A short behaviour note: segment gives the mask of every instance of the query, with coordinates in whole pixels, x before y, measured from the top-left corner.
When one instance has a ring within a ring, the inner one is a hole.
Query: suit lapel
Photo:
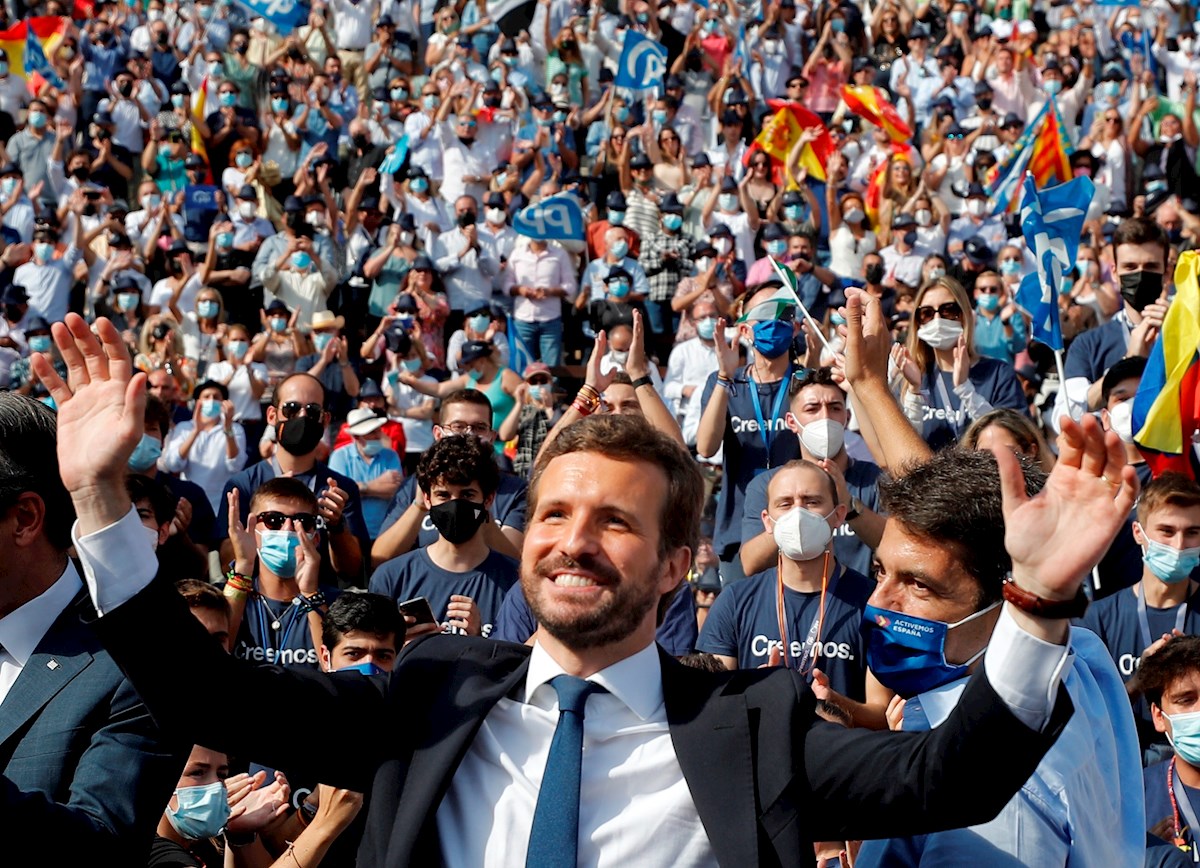
[[[703,673],[688,669],[663,653],[661,649],[664,698],[672,740],[679,763],[718,862],[722,867],[758,864],[758,825],[756,813],[756,794],[748,712],[744,697],[740,694],[722,695],[712,680]]]
[[[78,625],[78,596],[62,613],[48,631],[26,663],[16,681],[0,706],[0,745],[4,744],[47,704],[60,691],[91,664],[93,657],[80,641]]]

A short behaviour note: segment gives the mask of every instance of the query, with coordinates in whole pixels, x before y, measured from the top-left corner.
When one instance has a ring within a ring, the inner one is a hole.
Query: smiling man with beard
[[[153,586],[150,544],[124,489],[124,467],[140,436],[142,381],[111,323],[98,320],[99,339],[73,314],[53,330],[71,375],[69,387],[40,355],[34,365],[58,404],[60,470],[79,517],[73,536],[98,613],[97,632],[163,727],[221,749],[304,767],[311,778],[373,794],[359,864],[472,866],[804,864],[815,839],[870,838],[971,825],[991,817],[1008,801],[1060,733],[1073,708],[1056,675],[1067,655],[1068,622],[1061,616],[1131,505],[1137,485],[1114,436],[1109,444],[1094,424],[1068,428],[1052,481],[1032,501],[1013,486],[1019,471],[1010,455],[1004,482],[1006,516],[1021,604],[1005,605],[982,665],[944,725],[926,733],[873,733],[819,724],[812,694],[796,674],[781,668],[717,674],[683,668],[653,645],[657,610],[687,572],[697,543],[703,481],[689,453],[639,418],[597,415],[569,427],[541,454],[533,476],[520,579],[540,625],[532,648],[467,637],[430,636],[409,644],[385,685],[353,672],[331,676],[248,666],[222,653],[172,589]],[[900,411],[886,395],[887,330],[875,308],[864,336],[862,298],[853,296],[848,370],[861,398]],[[390,737],[337,739],[313,751],[311,732],[344,732],[346,720],[367,720]],[[305,726],[279,726],[280,709],[300,709]],[[223,690],[224,703],[187,702],[210,691]],[[176,654],[145,654],[146,647],[173,647]],[[190,661],[187,679],[177,677],[180,658]]]

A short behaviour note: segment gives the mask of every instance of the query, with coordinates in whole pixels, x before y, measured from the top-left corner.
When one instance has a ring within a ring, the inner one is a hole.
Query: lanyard
[[[1174,787],[1174,775],[1177,758],[1172,756],[1167,772],[1168,793],[1173,813],[1174,835],[1174,843],[1180,850],[1191,853],[1193,862],[1200,861],[1200,851],[1195,847],[1194,840],[1195,830],[1200,827],[1186,790],[1180,792],[1178,798]],[[1194,844],[1189,845],[1183,833],[1185,828],[1181,826],[1180,817],[1181,811],[1187,823],[1186,829]]]
[[[948,391],[945,384],[944,379],[940,370],[934,370],[935,383],[939,397],[948,418],[953,414],[953,418],[946,419],[957,433],[961,427],[961,419],[965,414],[961,407],[957,410],[952,407]]]
[[[1134,592],[1137,597],[1137,613],[1142,640],[1142,650],[1148,648],[1153,642],[1149,626],[1147,610],[1144,594],[1144,588]],[[1182,633],[1187,613],[1187,601],[1186,599],[1176,607],[1176,613],[1174,629]]]
[[[797,670],[807,676],[815,664],[820,652],[820,639],[825,614],[827,594],[831,593],[840,574],[836,569],[832,576],[829,572],[830,551],[826,549],[822,571],[822,587],[818,612],[812,622],[796,663]],[[781,643],[781,654],[785,668],[792,668],[788,662],[790,642],[787,626],[788,621],[785,602],[785,588],[782,577],[782,554],[780,554],[780,562],[777,566],[777,621]]]
[[[288,640],[293,629],[300,618],[298,614],[298,607],[290,604],[288,608],[292,616],[289,620],[281,640],[276,644],[272,636],[282,627],[280,619],[274,617],[260,593],[257,597],[259,605],[257,609],[261,631],[262,641],[274,649],[278,658],[280,652],[286,648]],[[267,614],[271,614],[272,620],[269,626],[266,620]]]
[[[758,391],[759,384],[751,377],[749,366],[747,370],[747,378],[750,382],[750,393],[759,433],[763,441],[766,454],[767,468],[771,466],[770,446],[775,430],[775,423],[778,418],[787,394],[793,367],[789,364],[787,371],[780,383],[779,390],[774,402],[769,432],[765,423]]]

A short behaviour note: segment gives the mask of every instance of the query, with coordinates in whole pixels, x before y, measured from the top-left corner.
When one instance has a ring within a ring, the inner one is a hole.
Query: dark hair
[[[250,511],[254,512],[258,504],[269,498],[293,500],[303,503],[309,510],[315,512],[318,506],[317,497],[301,479],[290,477],[277,477],[265,481],[254,493],[251,499],[249,507]]]
[[[321,380],[305,372],[298,372],[290,374],[286,377],[275,387],[274,396],[274,404],[277,409],[281,406],[280,401],[280,396],[285,385],[293,379],[300,378],[306,378],[319,386],[322,391],[322,404],[324,404],[326,397],[326,390],[324,385]]]
[[[183,579],[175,583],[175,587],[191,609],[204,609],[216,612],[227,618],[231,617],[231,610],[229,602],[216,587],[205,581],[194,579]]]
[[[457,485],[478,484],[485,498],[494,494],[498,487],[500,477],[493,447],[472,436],[448,436],[439,440],[423,453],[418,462],[416,471],[418,485],[427,495],[438,482]]]
[[[1112,238],[1113,257],[1115,263],[1117,248],[1123,244],[1129,244],[1138,245],[1146,243],[1157,243],[1163,248],[1164,265],[1166,262],[1169,246],[1166,234],[1153,220],[1145,217],[1131,217],[1122,220],[1117,226]]]
[[[1101,405],[1106,406],[1112,392],[1120,383],[1130,379],[1142,379],[1147,363],[1147,358],[1140,356],[1133,356],[1124,358],[1116,362],[1104,375],[1102,382],[1102,396]]]
[[[610,385],[624,385],[633,386],[633,379],[624,371],[617,371],[612,374],[610,381]]]
[[[789,399],[796,397],[806,388],[814,385],[835,387],[840,390],[840,386],[833,376],[833,369],[829,367],[821,367],[813,369],[802,369],[793,374],[788,385]]]
[[[175,513],[178,498],[169,492],[163,484],[154,479],[138,474],[129,474],[126,478],[126,487],[132,503],[136,504],[140,501],[148,501],[154,514],[156,524],[161,526],[171,520]]]
[[[531,477],[527,497],[530,513],[535,512],[542,474],[553,459],[570,453],[589,452],[622,462],[645,462],[658,467],[667,477],[667,489],[660,520],[659,557],[664,557],[674,548],[685,547],[694,553],[698,547],[700,518],[704,503],[704,483],[696,462],[686,450],[638,416],[598,415],[571,424],[552,441],[547,442],[538,458]]]
[[[1200,636],[1186,635],[1171,638],[1154,654],[1142,657],[1138,671],[1129,685],[1131,692],[1141,693],[1151,704],[1161,707],[1163,692],[1176,680],[1193,671],[1200,671]]]
[[[781,473],[788,470],[805,469],[817,472],[826,482],[831,499],[835,507],[841,505],[836,482],[830,473],[815,462],[804,459],[793,459],[779,467],[772,478],[772,482]],[[769,500],[770,483],[768,484],[768,504]]]
[[[6,511],[14,505],[21,494],[29,492],[37,495],[43,502],[45,536],[52,546],[64,553],[71,545],[70,530],[75,519],[74,505],[60,477],[56,448],[56,418],[54,412],[38,400],[8,392],[0,393],[0,510]]]
[[[171,416],[164,402],[156,396],[148,393],[146,397],[146,403],[144,411],[144,424],[157,423],[159,429],[165,439],[170,430],[171,424]]]
[[[1011,560],[1004,546],[1004,521],[999,473],[995,458],[990,452],[950,449],[936,453],[926,462],[903,468],[903,476],[881,480],[879,485],[883,510],[908,532],[951,549],[967,573],[977,581],[980,591],[979,608],[999,600],[1002,582],[1011,568]],[[1044,486],[1046,475],[1034,463],[1022,461],[1027,493],[1032,496]]]
[[[439,425],[446,419],[448,408],[459,403],[472,404],[486,409],[490,420],[493,410],[491,402],[482,392],[471,389],[462,389],[454,392],[442,399],[439,411]]]
[[[330,651],[339,644],[347,632],[358,631],[380,637],[390,634],[394,635],[398,646],[402,642],[405,630],[405,624],[394,600],[381,595],[367,592],[345,592],[331,603],[324,618],[322,628],[322,642]]]

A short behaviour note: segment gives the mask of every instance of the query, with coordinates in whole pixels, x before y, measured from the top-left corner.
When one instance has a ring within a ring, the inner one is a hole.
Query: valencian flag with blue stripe
[[[1192,435],[1197,429],[1200,418],[1200,272],[1200,253],[1192,250],[1181,253],[1174,275],[1176,294],[1168,310],[1159,336],[1151,352],[1133,404],[1132,424],[1136,443],[1156,478],[1165,472],[1178,472],[1196,479],[1192,458]]]

